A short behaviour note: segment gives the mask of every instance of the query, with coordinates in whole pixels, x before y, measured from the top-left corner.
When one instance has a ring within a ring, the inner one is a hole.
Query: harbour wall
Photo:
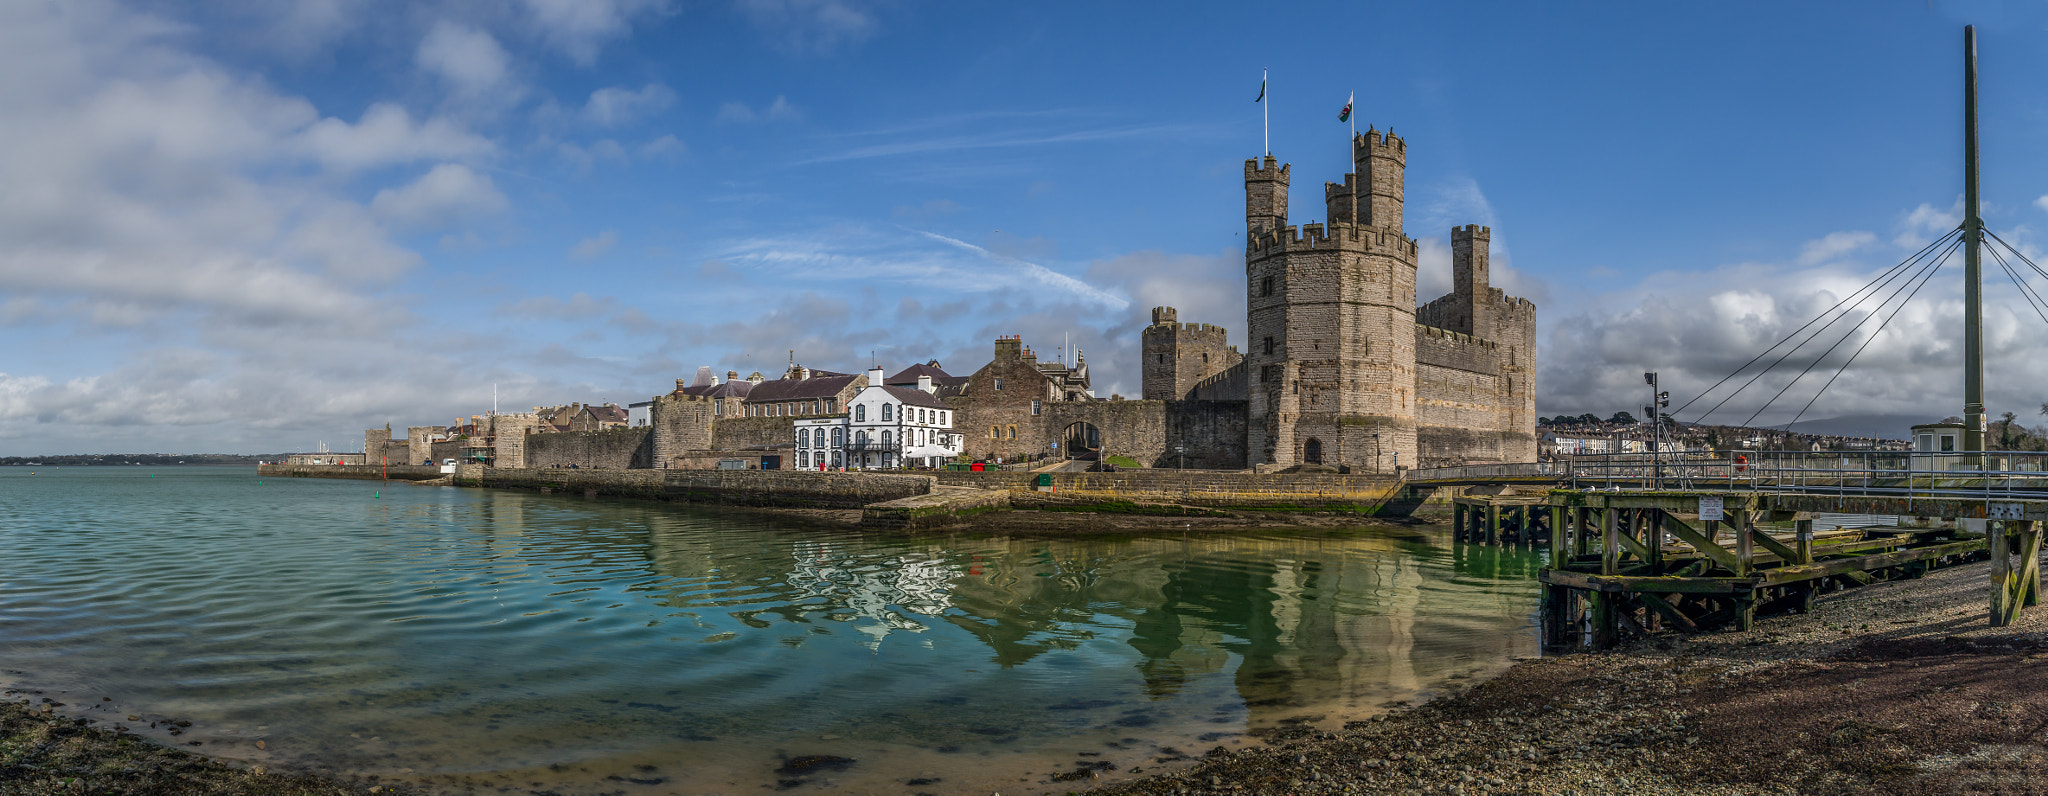
[[[262,477],[310,477],[367,480],[394,480],[417,481],[436,479],[443,475],[438,467],[414,465],[391,465],[387,467],[376,465],[310,465],[264,464],[258,466],[258,475]]]

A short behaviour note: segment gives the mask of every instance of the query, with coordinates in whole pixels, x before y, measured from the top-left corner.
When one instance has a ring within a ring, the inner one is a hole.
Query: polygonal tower
[[[1247,352],[1250,387],[1248,454],[1254,463],[1284,467],[1301,464],[1347,465],[1355,471],[1387,471],[1416,462],[1416,243],[1402,232],[1405,141],[1370,130],[1353,138],[1354,173],[1324,189],[1329,222],[1298,227],[1286,225],[1288,169],[1271,158],[1246,161],[1247,221]]]

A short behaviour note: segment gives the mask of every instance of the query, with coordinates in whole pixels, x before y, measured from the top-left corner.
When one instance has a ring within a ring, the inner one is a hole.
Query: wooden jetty
[[[1502,545],[1538,545],[1548,538],[1552,520],[1547,508],[1549,501],[1547,492],[1533,495],[1517,494],[1510,490],[1498,495],[1472,494],[1460,495],[1452,498],[1454,519],[1452,527],[1454,540],[1475,543]]]
[[[1880,580],[1919,577],[1931,568],[1990,556],[1993,560],[1992,625],[2010,624],[2020,607],[2039,603],[2039,522],[2048,519],[2048,500],[2005,501],[1953,498],[1864,497],[1736,491],[1657,491],[1615,492],[1555,490],[1547,496],[1550,564],[1538,577],[1544,585],[1543,626],[1546,643],[1559,648],[1605,648],[1625,634],[1644,635],[1665,630],[1697,632],[1732,626],[1747,630],[1759,613],[1807,610],[1821,593]],[[1817,512],[1898,515],[1906,524],[1815,533],[1811,516]]]

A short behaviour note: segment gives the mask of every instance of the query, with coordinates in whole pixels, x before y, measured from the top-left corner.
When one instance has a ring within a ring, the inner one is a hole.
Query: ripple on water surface
[[[908,778],[938,779],[949,792],[992,784],[1008,792],[1068,789],[1045,778],[1087,760],[1153,768],[1167,746],[1194,753],[1288,719],[1339,722],[1533,653],[1534,557],[1517,551],[1447,544],[1442,534],[1329,531],[1188,537],[1177,534],[1041,539],[978,535],[873,538],[769,515],[657,504],[319,479],[259,479],[243,468],[0,468],[0,546],[11,558],[0,578],[0,636],[8,678],[31,686],[116,695],[118,711],[192,719],[188,735],[214,754],[391,774],[474,777],[480,785],[540,782],[563,792],[615,790],[629,776],[640,793],[750,791],[794,779],[847,791],[901,792]],[[790,761],[806,754],[856,758],[850,767]]]

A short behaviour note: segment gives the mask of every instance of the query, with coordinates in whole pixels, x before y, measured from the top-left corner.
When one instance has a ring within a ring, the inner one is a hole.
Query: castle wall
[[[540,426],[542,422],[538,413],[495,414],[491,417],[493,444],[493,467],[520,468],[525,467],[526,440],[531,430]]]
[[[765,417],[726,417],[717,419],[711,426],[710,443],[706,447],[718,450],[731,451],[770,448],[788,448],[794,451],[795,437],[795,416]]]
[[[526,439],[526,467],[540,469],[572,466],[582,469],[645,469],[652,466],[652,427],[640,427],[593,431],[574,431],[533,434]]]
[[[1172,307],[1153,308],[1153,323],[1142,331],[1141,359],[1142,395],[1145,400],[1182,400],[1192,398],[1196,390],[1242,361],[1242,356],[1229,342],[1226,328],[1209,324],[1177,322],[1177,311]],[[1217,386],[1209,385],[1213,395]]]
[[[384,428],[366,430],[363,448],[366,464],[378,464],[385,450],[385,445],[390,442],[392,432],[388,425]]]
[[[650,460],[653,466],[659,468],[671,466],[671,461],[684,451],[711,448],[714,414],[714,399],[672,393],[656,397],[649,408],[650,448]]]
[[[405,463],[412,465],[427,464],[438,464],[438,460],[432,458],[431,448],[433,435],[442,430],[437,427],[408,427],[407,432],[407,458]]]

